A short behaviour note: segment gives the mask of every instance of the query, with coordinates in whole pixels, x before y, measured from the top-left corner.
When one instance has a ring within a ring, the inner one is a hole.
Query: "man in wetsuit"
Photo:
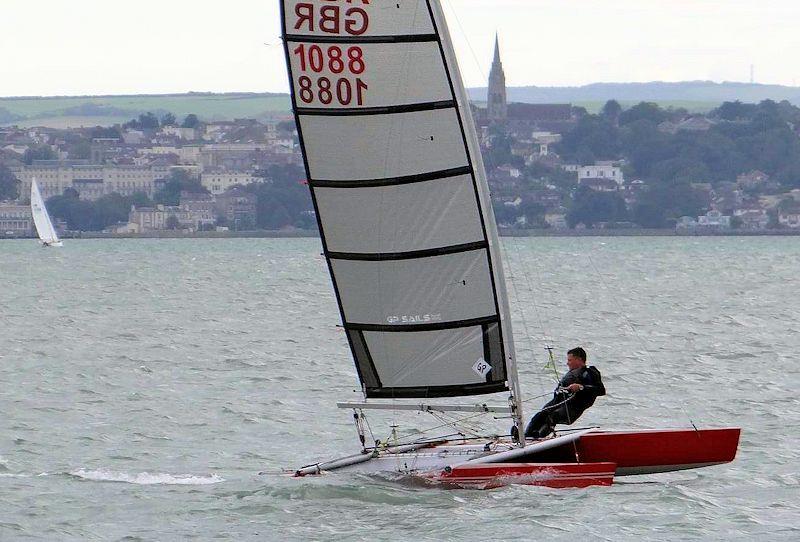
[[[557,424],[563,424],[570,425],[578,419],[586,409],[593,405],[597,397],[605,395],[605,389],[602,382],[600,372],[593,366],[586,366],[586,351],[579,347],[567,351],[567,363],[569,371],[561,380],[558,387],[554,393],[554,398],[549,402],[532,418],[525,431],[525,438],[543,438],[552,433]]]

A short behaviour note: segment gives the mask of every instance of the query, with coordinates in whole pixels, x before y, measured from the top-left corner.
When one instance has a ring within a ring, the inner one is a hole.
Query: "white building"
[[[61,194],[68,188],[76,189],[83,199],[94,200],[114,192],[124,195],[130,195],[140,191],[151,197],[154,193],[156,181],[169,177],[170,168],[166,166],[112,166],[79,164],[49,164],[26,166],[16,169],[15,174],[21,182],[20,190],[23,198],[29,193],[32,179],[36,179],[44,199]]]
[[[198,145],[187,145],[183,146],[156,146],[139,149],[139,154],[143,156],[148,155],[167,155],[172,154],[178,156],[178,164],[189,165],[196,165],[200,163],[201,152],[202,148]]]
[[[203,187],[207,189],[214,195],[218,195],[224,193],[232,187],[238,185],[244,186],[261,180],[248,172],[214,171],[204,171],[200,177],[200,181]]]
[[[697,225],[699,229],[714,230],[726,230],[731,228],[731,217],[724,215],[719,211],[715,210],[711,210],[705,215],[699,216],[697,220]]]
[[[139,130],[129,130],[124,131],[121,135],[123,140],[126,145],[138,145],[143,144],[146,140],[144,132]]]
[[[546,213],[545,216],[545,222],[552,228],[558,230],[562,230],[567,229],[566,215],[563,213]]]
[[[560,134],[548,132],[532,132],[532,140],[534,144],[538,145],[539,151],[539,156],[548,156],[550,153],[550,147],[555,144],[561,141],[562,137]]]
[[[793,205],[783,205],[779,207],[778,217],[778,221],[782,226],[793,229],[800,228],[800,205],[795,204]]]
[[[734,215],[740,220],[742,229],[751,230],[762,230],[766,229],[769,223],[769,216],[766,210],[762,209],[741,209],[734,211]]]
[[[30,206],[26,205],[18,205],[14,203],[6,202],[0,202],[0,236],[25,236],[30,235],[33,231],[33,226]]]
[[[196,231],[204,227],[213,225],[215,221],[210,204],[205,208],[198,208],[188,203],[183,203],[178,206],[170,206],[158,205],[154,207],[147,207],[137,208],[133,206],[129,214],[129,223],[127,227],[130,231],[144,232],[149,231],[166,230],[171,226],[170,222],[172,217],[178,229]]]
[[[193,128],[186,128],[174,126],[164,126],[161,130],[162,134],[173,136],[183,140],[194,140],[196,137],[196,130]]]
[[[578,170],[578,177],[579,183],[585,179],[610,179],[614,181],[620,186],[624,183],[624,178],[622,169],[608,162],[598,162],[594,165],[588,166],[581,166]]]

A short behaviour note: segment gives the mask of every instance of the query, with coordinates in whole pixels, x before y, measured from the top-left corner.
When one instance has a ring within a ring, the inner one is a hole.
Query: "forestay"
[[[46,208],[37,183],[33,178],[31,185],[31,192],[30,196],[32,217],[39,237],[43,243],[54,244],[59,243],[59,239],[54,228]]]
[[[495,224],[469,106],[438,0],[282,0],[284,41],[290,76],[293,105],[323,245],[347,336],[366,398],[401,398],[457,396],[496,392],[516,387],[513,346]]]

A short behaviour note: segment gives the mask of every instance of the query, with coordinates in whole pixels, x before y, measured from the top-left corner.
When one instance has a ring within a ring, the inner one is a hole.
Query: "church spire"
[[[494,55],[493,61],[489,77],[488,85],[487,112],[489,120],[495,122],[504,122],[507,117],[507,106],[505,77],[500,57],[499,42],[499,37],[496,32]]]

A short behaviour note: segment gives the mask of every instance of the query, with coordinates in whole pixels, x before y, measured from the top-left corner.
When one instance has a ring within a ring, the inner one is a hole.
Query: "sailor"
[[[597,397],[605,395],[605,390],[599,370],[593,366],[586,366],[587,355],[583,348],[578,347],[568,351],[567,356],[568,373],[561,379],[552,399],[532,418],[525,431],[525,438],[544,438],[554,431],[555,425],[560,424],[572,425],[594,402]]]

